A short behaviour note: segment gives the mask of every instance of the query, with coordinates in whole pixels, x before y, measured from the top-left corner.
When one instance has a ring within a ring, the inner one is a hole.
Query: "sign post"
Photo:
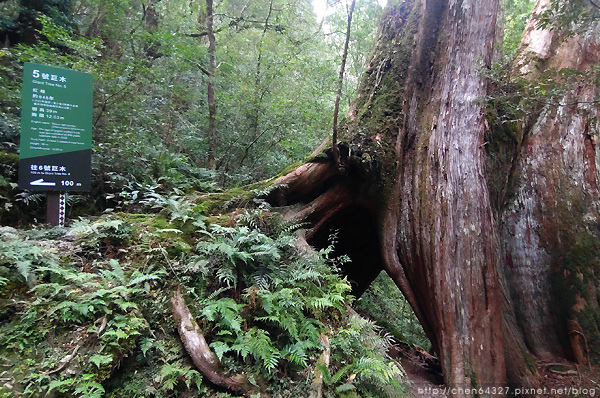
[[[64,227],[65,220],[66,216],[66,192],[55,193],[57,192],[47,192],[47,198],[46,221],[53,226],[57,226]]]
[[[21,133],[19,169],[19,188],[37,191],[52,191],[48,195],[47,221],[54,225],[64,225],[64,212],[65,208],[64,191],[90,191],[91,178],[92,126],[93,98],[93,81],[90,74],[44,65],[25,63],[22,93]]]

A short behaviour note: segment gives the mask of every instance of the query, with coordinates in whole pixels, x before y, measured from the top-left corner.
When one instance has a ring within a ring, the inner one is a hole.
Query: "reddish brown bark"
[[[528,348],[539,358],[562,356],[584,363],[589,352],[580,341],[586,337],[600,342],[598,300],[593,285],[597,279],[598,245],[597,226],[600,219],[600,201],[598,165],[600,157],[595,148],[592,130],[598,131],[594,121],[600,114],[597,101],[600,93],[597,86],[581,84],[570,88],[561,98],[552,100],[541,108],[538,115],[525,125],[523,138],[519,145],[510,187],[512,194],[500,212],[503,257],[507,259],[506,272],[520,327],[523,331]],[[585,72],[600,61],[600,23],[590,24],[582,34],[571,36],[561,29],[547,30],[536,28],[534,20],[527,26],[517,70],[533,80],[550,68],[565,68]],[[549,5],[549,0],[539,0],[535,12],[540,12]],[[570,332],[580,323],[577,328],[577,336]]]
[[[428,2],[421,6],[421,17],[417,35],[417,50],[409,71],[409,84],[405,96],[404,123],[397,137],[396,157],[403,160],[397,178],[398,201],[393,197],[399,216],[395,233],[397,242],[397,255],[418,298],[419,305],[432,328],[447,384],[461,387],[499,385],[507,383],[502,338],[502,310],[497,269],[498,247],[485,173],[485,150],[483,146],[486,125],[482,105],[474,101],[487,93],[487,81],[477,73],[478,63],[490,64],[493,51],[497,6],[495,1],[459,1],[455,2]],[[440,29],[436,32],[428,31],[435,18]],[[431,63],[430,72],[422,69],[425,62]],[[395,263],[385,265],[392,271],[399,265]]]
[[[378,89],[393,83],[395,92],[391,100],[400,113],[393,115],[393,125],[375,125],[370,137],[349,135],[354,157],[363,155],[360,164],[352,164],[350,156],[345,174],[338,180],[351,179],[354,169],[367,169],[365,179],[357,172],[353,183],[329,183],[332,188],[296,213],[306,220],[313,209],[329,218],[332,213],[353,203],[363,203],[379,222],[379,242],[382,264],[409,300],[439,354],[447,385],[464,387],[506,384],[506,377],[502,333],[503,326],[502,301],[498,271],[498,243],[485,174],[485,150],[482,145],[486,126],[483,109],[475,100],[486,94],[487,82],[475,72],[480,61],[490,63],[495,35],[496,1],[461,1],[455,2],[414,0],[392,5],[383,23],[380,45],[367,73],[378,73],[366,78],[354,111],[358,116],[351,128],[362,129],[375,118],[370,110],[379,99]],[[384,159],[380,166],[371,161],[366,146],[374,144],[383,148],[376,156]],[[298,186],[304,186],[292,174],[284,177]]]

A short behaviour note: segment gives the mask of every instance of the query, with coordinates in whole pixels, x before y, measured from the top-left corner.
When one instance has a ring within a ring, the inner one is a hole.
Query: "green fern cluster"
[[[117,260],[112,259],[108,261],[109,268],[105,268],[102,264],[98,264],[99,273],[92,273],[82,272],[69,266],[64,267],[58,266],[38,267],[39,272],[46,273],[45,278],[49,282],[39,284],[31,290],[36,293],[37,299],[32,303],[33,309],[44,314],[54,322],[65,323],[77,322],[82,323],[106,315],[112,315],[116,313],[127,313],[138,308],[137,304],[131,300],[137,295],[145,291],[144,283],[149,281],[158,280],[164,272],[159,271],[154,274],[143,274],[138,270],[134,270],[131,275],[126,276],[121,266]]]
[[[206,239],[197,245],[197,255],[191,259],[188,274],[195,272],[204,283],[194,285],[193,278],[188,279],[189,292],[200,297],[196,308],[212,348],[221,361],[233,369],[241,369],[257,380],[268,380],[271,384],[290,372],[299,372],[315,366],[316,358],[324,348],[320,340],[321,333],[331,335],[333,362],[331,368],[323,370],[326,389],[331,396],[389,396],[395,396],[403,391],[401,368],[384,353],[391,345],[391,337],[382,334],[375,324],[357,315],[347,316],[349,305],[352,301],[350,284],[335,271],[348,258],[332,258],[333,245],[318,252],[297,249],[295,242],[295,226],[272,220],[262,220],[269,214],[261,209],[240,217],[241,226],[233,227],[211,226]]]
[[[133,229],[132,225],[122,220],[112,217],[107,217],[94,221],[87,219],[81,219],[75,222],[67,233],[67,237],[77,240],[79,244],[83,246],[88,257],[104,258],[109,250],[126,246],[130,243],[131,236]]]
[[[237,226],[194,225],[194,219],[165,218],[169,214],[104,216],[94,221],[82,220],[60,234],[61,250],[51,249],[59,244],[55,230],[26,233],[7,230],[0,244],[0,289],[5,293],[0,302],[0,363],[6,365],[11,382],[0,387],[0,396],[60,396],[126,398],[137,397],[178,397],[185,392],[224,397],[229,395],[217,392],[194,367],[181,343],[172,316],[171,295],[178,285],[183,285],[190,300],[189,305],[212,349],[228,372],[246,374],[252,383],[267,387],[267,393],[289,397],[306,397],[311,386],[317,359],[325,348],[320,338],[327,334],[331,342],[332,363],[322,371],[328,396],[385,396],[399,378],[398,369],[383,353],[390,343],[373,324],[348,314],[352,300],[349,283],[336,272],[337,266],[348,259],[332,257],[333,247],[318,251],[298,247],[295,234],[302,225],[283,222],[280,218],[260,209],[240,215]],[[108,252],[106,242],[118,244],[119,251]],[[186,246],[186,250],[174,250],[177,241]],[[200,214],[201,209],[194,207],[189,214]]]
[[[148,325],[137,303],[159,279],[163,272],[146,273],[136,270],[128,272],[115,260],[94,264],[95,272],[86,272],[77,265],[55,254],[53,260],[35,264],[36,284],[29,289],[27,301],[20,301],[26,306],[12,305],[13,310],[21,312],[11,316],[12,322],[4,322],[0,327],[0,344],[3,362],[12,364],[12,376],[20,381],[22,390],[10,393],[27,396],[42,396],[52,393],[62,393],[70,396],[101,397],[105,391],[102,382],[110,376],[113,367],[134,348],[139,337],[148,332]],[[40,260],[49,256],[33,255],[39,252],[24,245],[13,245],[13,258],[18,252],[22,257],[18,261]],[[43,361],[33,360],[40,352],[45,353]],[[30,357],[29,361],[21,362],[16,359]],[[5,392],[0,387],[0,397]],[[3,307],[4,312],[11,307]]]
[[[320,351],[319,333],[324,329],[323,320],[344,310],[351,289],[349,283],[334,273],[320,254],[301,254],[295,249],[293,236],[287,229],[274,236],[269,236],[256,229],[245,226],[235,228],[212,226],[209,240],[198,243],[198,253],[204,260],[199,271],[204,279],[208,279],[206,297],[200,304],[202,317],[210,323],[210,331],[213,339],[212,348],[220,359],[239,358],[242,363],[251,357],[261,377],[272,378],[276,370],[286,367],[301,369],[307,366],[314,355]],[[232,291],[238,300],[229,297],[216,297],[227,291]],[[196,265],[201,261],[195,258]]]
[[[57,265],[57,250],[45,250],[38,242],[30,240],[25,240],[11,228],[3,228],[0,231],[0,286],[7,285],[11,283],[20,283],[24,282],[31,287],[35,284],[36,280],[37,267],[44,265]]]
[[[324,384],[328,387],[327,396],[332,397],[400,397],[406,394],[404,381],[405,377],[401,366],[389,358],[385,352],[394,344],[391,336],[382,333],[382,329],[372,321],[366,319],[355,313],[351,313],[340,327],[332,332],[331,343],[332,363],[329,368],[321,367]]]
[[[140,203],[148,206],[154,209],[159,209],[169,215],[169,220],[172,222],[179,219],[183,224],[191,220],[195,222],[201,222],[205,218],[194,213],[195,206],[184,194],[181,190],[174,188],[174,194],[168,195],[168,196],[153,192],[146,195]],[[201,224],[197,226],[204,226]]]

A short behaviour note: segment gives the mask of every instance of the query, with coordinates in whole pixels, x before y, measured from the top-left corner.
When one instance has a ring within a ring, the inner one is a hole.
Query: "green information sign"
[[[92,135],[93,90],[93,81],[90,74],[44,65],[25,63],[22,93],[21,132],[19,171],[19,185],[21,189],[53,191],[86,191],[90,190]]]

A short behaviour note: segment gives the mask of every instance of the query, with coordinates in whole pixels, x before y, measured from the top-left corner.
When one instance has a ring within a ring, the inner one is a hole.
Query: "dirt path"
[[[436,358],[430,355],[424,349],[415,349],[402,343],[387,352],[391,357],[400,363],[406,374],[410,382],[409,397],[420,398],[441,398],[444,396],[439,393],[443,386],[443,379],[440,370],[439,363]]]
[[[511,394],[520,397],[559,398],[565,397],[600,397],[600,369],[586,367],[560,359],[551,361],[537,361],[537,365],[540,372],[540,387],[535,390],[528,390],[524,388],[510,387]],[[443,380],[435,359],[424,352],[405,347],[401,350],[392,354],[400,362],[410,381],[409,398],[445,398]]]
[[[401,363],[410,381],[410,397],[421,398],[441,398],[443,395],[434,393],[443,388],[442,381],[440,375],[432,370],[429,366],[417,356],[413,355],[409,355],[409,356],[401,358]]]

